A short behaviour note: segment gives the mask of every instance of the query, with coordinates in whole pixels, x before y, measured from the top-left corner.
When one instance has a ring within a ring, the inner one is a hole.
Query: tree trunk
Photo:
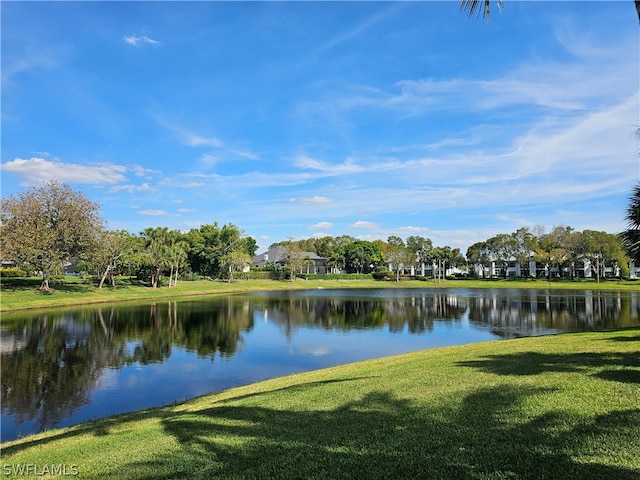
[[[168,287],[170,288],[172,287],[173,275],[174,269],[173,265],[171,265],[169,278],[169,282]]]
[[[153,289],[157,289],[158,284],[160,275],[160,266],[156,266],[153,274],[152,275],[152,287]]]
[[[108,265],[105,270],[100,281],[98,289],[101,290],[102,290],[103,286],[108,274],[111,269],[111,265]]]

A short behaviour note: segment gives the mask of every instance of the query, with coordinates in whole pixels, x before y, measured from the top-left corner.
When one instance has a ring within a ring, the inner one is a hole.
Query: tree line
[[[115,277],[119,274],[134,276],[157,288],[165,276],[169,287],[175,286],[180,278],[197,277],[224,278],[231,282],[236,273],[248,269],[257,250],[257,242],[234,224],[219,225],[215,222],[184,232],[163,227],[149,227],[135,235],[123,230],[108,230],[98,213],[99,205],[67,185],[53,181],[32,187],[17,195],[2,199],[0,259],[6,264],[10,263],[30,275],[37,273],[42,276],[41,289],[48,289],[52,277],[63,272],[65,263],[76,262],[76,272],[91,274],[99,279],[99,289],[108,283],[115,286]],[[287,253],[285,263],[290,273],[301,272],[310,261],[307,251],[322,257],[333,270],[361,274],[393,272],[398,280],[401,273],[427,265],[434,278],[443,279],[447,268],[478,265],[485,269],[492,263],[497,264],[505,277],[509,262],[516,261],[522,268],[522,276],[534,276],[536,272],[527,270],[531,260],[543,265],[546,273],[567,271],[572,275],[577,262],[587,261],[598,281],[604,274],[605,266],[615,266],[622,276],[628,276],[628,261],[640,262],[640,184],[633,191],[626,214],[628,229],[618,235],[592,230],[577,231],[570,227],[559,226],[546,233],[540,228],[531,229],[524,227],[510,234],[500,234],[470,246],[464,256],[459,248],[434,246],[430,239],[419,236],[410,236],[405,239],[391,235],[385,240],[366,241],[346,235],[283,241],[271,245],[284,247]],[[266,264],[263,269],[274,269],[283,266]]]
[[[549,232],[539,229],[537,234],[526,226],[510,234],[499,234],[484,241],[473,244],[467,249],[467,258],[468,262],[488,269],[492,262],[497,265],[502,275],[506,278],[509,262],[514,261],[520,266],[520,275],[526,277],[539,276],[537,272],[531,269],[531,260],[540,266],[546,277],[567,275],[574,278],[579,267],[590,269],[592,276],[598,281],[605,276],[605,269],[609,267],[620,276],[625,277],[629,275],[629,259],[620,237],[603,231],[585,230],[581,232],[567,226],[556,226]]]
[[[302,253],[307,252],[312,252],[325,259],[328,266],[336,270],[354,274],[387,273],[390,268],[399,276],[401,271],[427,263],[436,262],[440,265],[461,265],[465,263],[465,259],[459,248],[433,246],[433,240],[419,236],[409,236],[406,241],[397,236],[389,236],[386,241],[380,240],[366,241],[347,235],[337,237],[327,236],[293,241],[291,239],[273,244],[269,248],[280,246],[286,249],[286,263],[292,272],[302,272],[307,261]]]
[[[32,187],[16,196],[11,196],[2,200],[0,257],[5,264],[13,264],[27,275],[42,275],[41,289],[49,290],[51,278],[63,272],[65,264],[76,263],[76,272],[94,274],[99,279],[99,289],[106,283],[115,284],[115,276],[119,274],[134,276],[149,283],[152,288],[158,288],[162,275],[167,278],[169,287],[176,286],[179,278],[189,274],[232,279],[234,273],[248,267],[257,249],[257,243],[233,223],[220,226],[216,223],[201,226],[186,233],[164,227],[148,227],[136,235],[123,230],[110,230],[105,227],[105,221],[98,215],[99,205],[68,185],[53,181]]]
[[[565,272],[573,278],[578,265],[584,265],[585,260],[594,277],[599,281],[604,275],[605,269],[613,267],[623,278],[629,275],[629,257],[620,236],[601,231],[585,230],[581,232],[566,226],[557,226],[547,233],[540,227],[533,229],[523,227],[510,234],[503,233],[471,245],[463,256],[459,248],[434,246],[431,239],[413,235],[404,240],[397,236],[389,236],[386,242],[382,240],[366,241],[347,236],[303,239],[295,242],[290,240],[272,245],[286,247],[289,251],[293,250],[314,252],[328,261],[328,265],[343,269],[348,273],[392,272],[398,281],[401,274],[409,272],[424,272],[428,270],[435,279],[444,279],[447,270],[455,268],[472,270],[476,276],[491,276],[490,267],[495,264],[501,276],[507,277],[509,265],[519,264],[519,275],[525,277],[539,276],[539,272],[529,268],[532,261],[539,265],[546,276]],[[291,270],[301,271],[301,264],[290,263]],[[287,258],[296,257],[289,252]]]

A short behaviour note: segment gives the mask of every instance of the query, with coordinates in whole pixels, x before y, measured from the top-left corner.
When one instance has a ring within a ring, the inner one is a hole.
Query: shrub
[[[27,272],[26,272],[22,269],[18,267],[8,267],[4,268],[0,268],[0,276],[5,277],[25,277],[27,276]]]
[[[372,275],[373,279],[376,280],[387,281],[393,279],[395,279],[395,273],[390,271],[385,271],[381,272],[374,272]]]
[[[271,279],[273,275],[274,271],[254,270],[253,269],[248,272],[248,278],[251,279],[258,280],[262,280]]]

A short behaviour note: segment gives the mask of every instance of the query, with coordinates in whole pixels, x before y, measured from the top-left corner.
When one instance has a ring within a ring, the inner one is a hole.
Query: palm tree
[[[471,16],[477,13],[479,16],[480,12],[480,7],[483,6],[482,15],[484,19],[488,21],[490,16],[490,0],[460,0],[460,6],[461,10],[467,12]],[[501,10],[504,4],[504,0],[496,0],[499,8]]]
[[[626,230],[620,234],[621,239],[627,250],[627,252],[630,257],[636,264],[640,264],[640,183],[635,186],[630,198],[625,217],[627,221],[627,230]]]
[[[152,268],[151,279],[151,285],[154,290],[158,287],[159,280],[162,273],[162,269],[169,264],[170,252],[168,245],[168,241],[170,233],[167,227],[148,227],[141,233],[145,243],[144,250],[147,264]]]
[[[471,16],[477,13],[479,16],[480,12],[480,7],[483,6],[483,18],[488,21],[490,16],[490,0],[460,0],[460,6],[461,10],[467,12]],[[635,5],[639,21],[640,21],[640,0],[634,0]],[[501,10],[504,4],[504,0],[495,0],[500,10]]]

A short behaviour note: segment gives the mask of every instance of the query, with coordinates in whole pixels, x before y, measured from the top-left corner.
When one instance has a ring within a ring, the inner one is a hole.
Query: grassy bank
[[[633,290],[640,290],[640,283],[632,281],[612,281],[597,283],[593,281],[573,282],[566,281],[550,282],[543,280],[450,280],[440,283],[435,283],[431,280],[423,281],[404,281],[399,283],[370,280],[298,280],[293,282],[268,280],[243,280],[230,283],[218,281],[188,281],[179,282],[177,287],[173,288],[162,287],[155,290],[145,286],[123,282],[115,288],[107,287],[99,291],[93,284],[83,283],[72,277],[65,281],[54,284],[51,292],[38,291],[39,279],[33,279],[27,282],[14,283],[11,279],[3,279],[0,297],[0,312],[4,312],[25,309],[116,302],[134,300],[156,299],[195,295],[210,295],[232,293],[243,293],[252,291],[331,288],[532,288],[555,289]]]
[[[272,380],[201,397],[184,404],[118,416],[2,444],[2,476],[31,464],[32,470],[56,467],[78,472],[78,478],[115,479],[318,478],[559,479],[640,479],[640,328],[603,333],[568,334],[494,342],[437,349],[369,361]]]

